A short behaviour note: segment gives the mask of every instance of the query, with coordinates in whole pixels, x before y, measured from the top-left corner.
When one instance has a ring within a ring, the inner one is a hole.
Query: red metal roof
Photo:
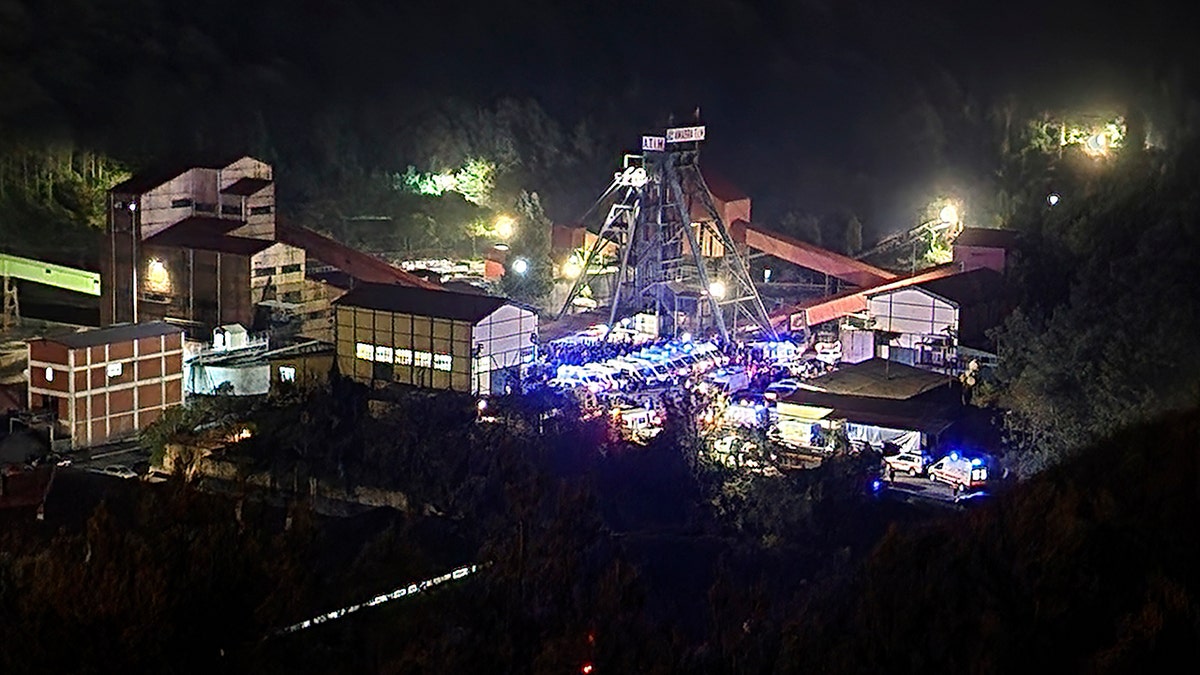
[[[352,248],[307,228],[277,223],[276,232],[279,241],[305,250],[309,256],[338,269],[360,282],[388,284],[399,284],[411,287],[438,290],[442,288],[439,284],[425,280],[404,270],[395,267],[380,259]]]
[[[964,228],[952,243],[957,246],[1010,249],[1016,246],[1018,235],[1017,231],[991,228]]]

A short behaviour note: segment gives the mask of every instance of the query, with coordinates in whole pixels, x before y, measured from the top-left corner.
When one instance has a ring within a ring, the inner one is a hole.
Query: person
[[[889,465],[888,476],[889,474],[889,482],[894,482],[896,475],[895,468]]]

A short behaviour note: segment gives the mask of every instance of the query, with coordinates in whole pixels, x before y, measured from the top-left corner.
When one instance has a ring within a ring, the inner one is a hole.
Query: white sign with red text
[[[666,129],[666,143],[674,143],[698,141],[705,140],[706,126],[690,127]]]

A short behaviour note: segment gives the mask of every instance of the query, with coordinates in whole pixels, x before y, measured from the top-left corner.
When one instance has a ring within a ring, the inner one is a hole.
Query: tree
[[[845,226],[844,240],[845,250],[846,254],[852,256],[862,250],[863,240],[862,224],[857,216],[851,215]]]

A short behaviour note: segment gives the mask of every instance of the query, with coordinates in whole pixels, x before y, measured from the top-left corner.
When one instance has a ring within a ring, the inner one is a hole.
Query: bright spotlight
[[[948,204],[941,209],[939,215],[941,223],[957,223],[959,220],[959,215],[956,207],[952,204]]]
[[[515,221],[511,216],[505,215],[500,215],[496,220],[495,225],[495,229],[498,236],[504,239],[508,239],[513,235],[515,226]]]
[[[562,267],[562,276],[568,279],[576,279],[582,272],[582,266],[577,262],[573,260],[567,260]]]
[[[527,260],[523,258],[517,258],[512,262],[511,268],[514,272],[520,275],[525,275],[529,268],[529,264]]]
[[[718,279],[709,284],[708,289],[710,295],[715,298],[720,299],[724,298],[726,294],[726,287],[724,283]]]
[[[496,250],[504,252],[509,250],[509,245],[504,243],[497,243],[492,247]]]
[[[486,399],[481,399],[476,403],[477,410],[481,412],[486,410],[488,406]]]
[[[1052,192],[1047,197],[1047,204],[1052,207],[1057,205],[1060,200],[1060,194]]]

